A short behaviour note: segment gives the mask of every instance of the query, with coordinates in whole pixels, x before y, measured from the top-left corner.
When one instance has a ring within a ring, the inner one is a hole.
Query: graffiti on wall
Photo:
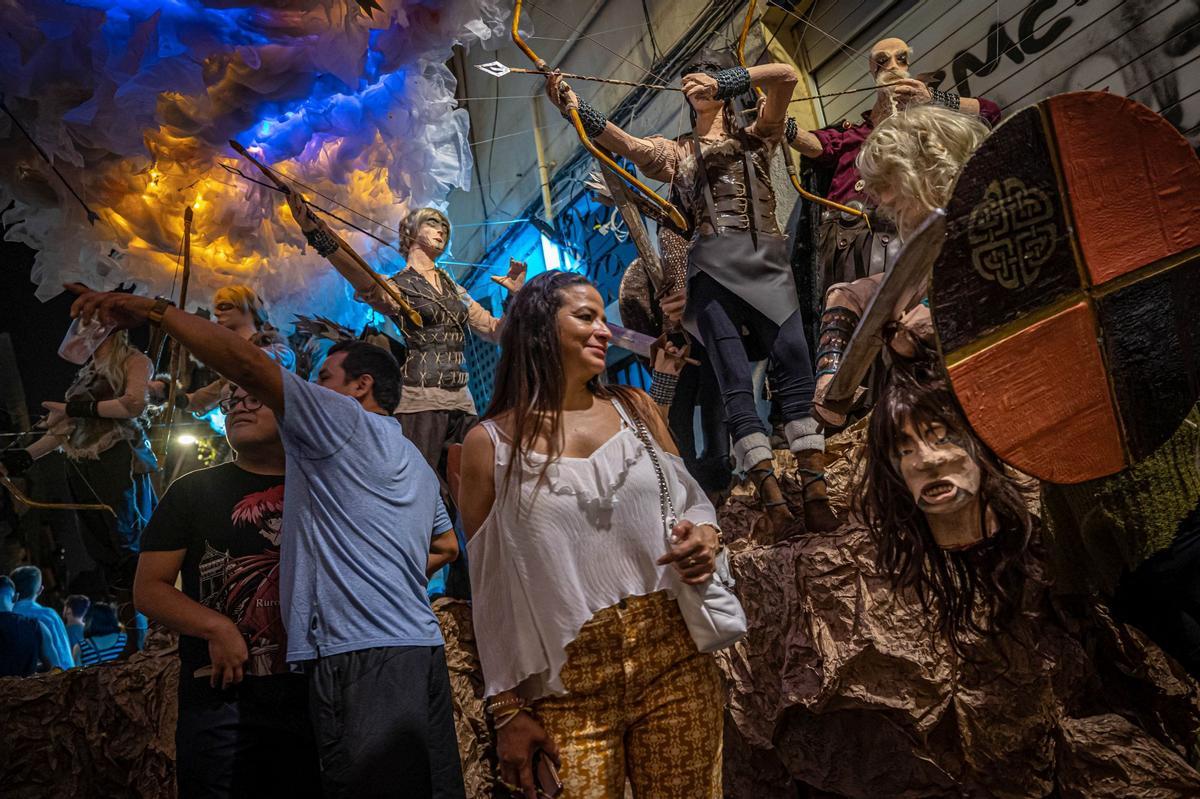
[[[935,0],[921,0],[902,13],[870,26],[850,43],[864,51],[878,38],[897,35],[914,47],[914,72],[934,75],[942,89],[954,87],[965,96],[984,96],[998,103],[1007,114],[1057,93],[1080,90],[1105,90],[1132,98],[1161,113],[1195,145],[1200,144],[1200,3],[1196,0],[1032,0],[1018,4],[998,4],[993,0],[965,0],[949,6]],[[868,85],[865,62],[858,64],[856,57],[840,52],[821,65],[815,76],[823,92]],[[851,2],[836,2],[819,11],[815,23],[828,25],[835,35],[852,33],[848,27],[854,18]],[[873,103],[870,94],[835,99],[824,105],[827,121],[854,117]]]

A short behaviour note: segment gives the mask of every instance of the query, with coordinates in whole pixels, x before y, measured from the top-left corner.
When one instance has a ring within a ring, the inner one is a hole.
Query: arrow
[[[661,84],[653,84],[592,76],[574,73],[558,72],[562,77],[573,79],[657,90],[681,92],[682,88]],[[510,67],[498,61],[494,61],[486,64],[476,65],[476,68],[490,75],[497,77],[502,77],[511,73],[526,74],[544,76],[545,72],[535,69]]]

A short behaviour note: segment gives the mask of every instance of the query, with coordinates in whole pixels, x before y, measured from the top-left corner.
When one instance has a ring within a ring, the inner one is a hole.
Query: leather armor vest
[[[463,389],[468,383],[464,352],[467,320],[467,310],[452,282],[439,273],[436,286],[432,285],[414,269],[407,268],[393,276],[391,280],[421,317],[423,325],[419,328],[409,325],[404,326],[404,333],[407,339],[408,355],[403,367],[403,382],[405,386],[442,388],[450,391]]]
[[[701,152],[700,140],[691,136],[691,151],[698,164],[688,202],[693,228],[702,234],[720,233],[724,231],[751,231],[777,235],[781,234],[775,212],[776,196],[770,177],[770,157],[776,143],[747,136],[728,139]]]

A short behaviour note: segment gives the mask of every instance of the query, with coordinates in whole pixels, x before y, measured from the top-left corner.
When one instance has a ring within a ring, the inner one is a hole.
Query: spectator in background
[[[64,603],[63,618],[70,646],[72,650],[82,642],[84,638],[85,621],[91,602],[89,598],[78,593],[67,597]]]
[[[92,666],[116,660],[120,658],[124,650],[127,637],[123,626],[119,620],[116,607],[108,603],[94,603],[88,611],[85,628],[85,639],[74,649],[73,656],[83,666]]]
[[[15,601],[12,609],[16,614],[39,621],[49,635],[50,657],[51,666],[67,670],[74,666],[71,647],[63,621],[55,611],[35,602],[43,589],[41,570],[37,566],[27,565],[16,568],[11,575],[11,580],[15,587]]]
[[[29,676],[41,668],[49,669],[53,661],[49,645],[50,635],[39,622],[13,612],[15,589],[13,581],[7,576],[0,575],[0,677],[19,676]]]

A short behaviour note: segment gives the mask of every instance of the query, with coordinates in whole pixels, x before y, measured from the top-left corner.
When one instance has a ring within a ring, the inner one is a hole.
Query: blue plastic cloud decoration
[[[383,0],[370,16],[353,0],[303,0],[274,7],[180,0],[165,2],[0,0],[7,34],[0,38],[0,87],[7,105],[102,219],[89,227],[84,211],[6,116],[0,119],[0,208],[14,204],[3,218],[9,238],[39,250],[32,276],[43,299],[55,295],[64,281],[78,280],[103,288],[131,278],[151,294],[170,291],[187,204],[194,208],[192,305],[206,305],[216,287],[246,281],[267,298],[274,317],[286,320],[295,311],[323,314],[353,327],[364,313],[341,281],[304,243],[280,195],[238,179],[219,167],[221,161],[251,173],[225,143],[235,137],[280,170],[392,227],[408,205],[443,205],[450,189],[469,186],[468,114],[453,101],[455,79],[444,65],[454,44],[493,46],[504,39],[508,5],[491,0]],[[374,252],[368,237],[342,230],[361,253]]]

